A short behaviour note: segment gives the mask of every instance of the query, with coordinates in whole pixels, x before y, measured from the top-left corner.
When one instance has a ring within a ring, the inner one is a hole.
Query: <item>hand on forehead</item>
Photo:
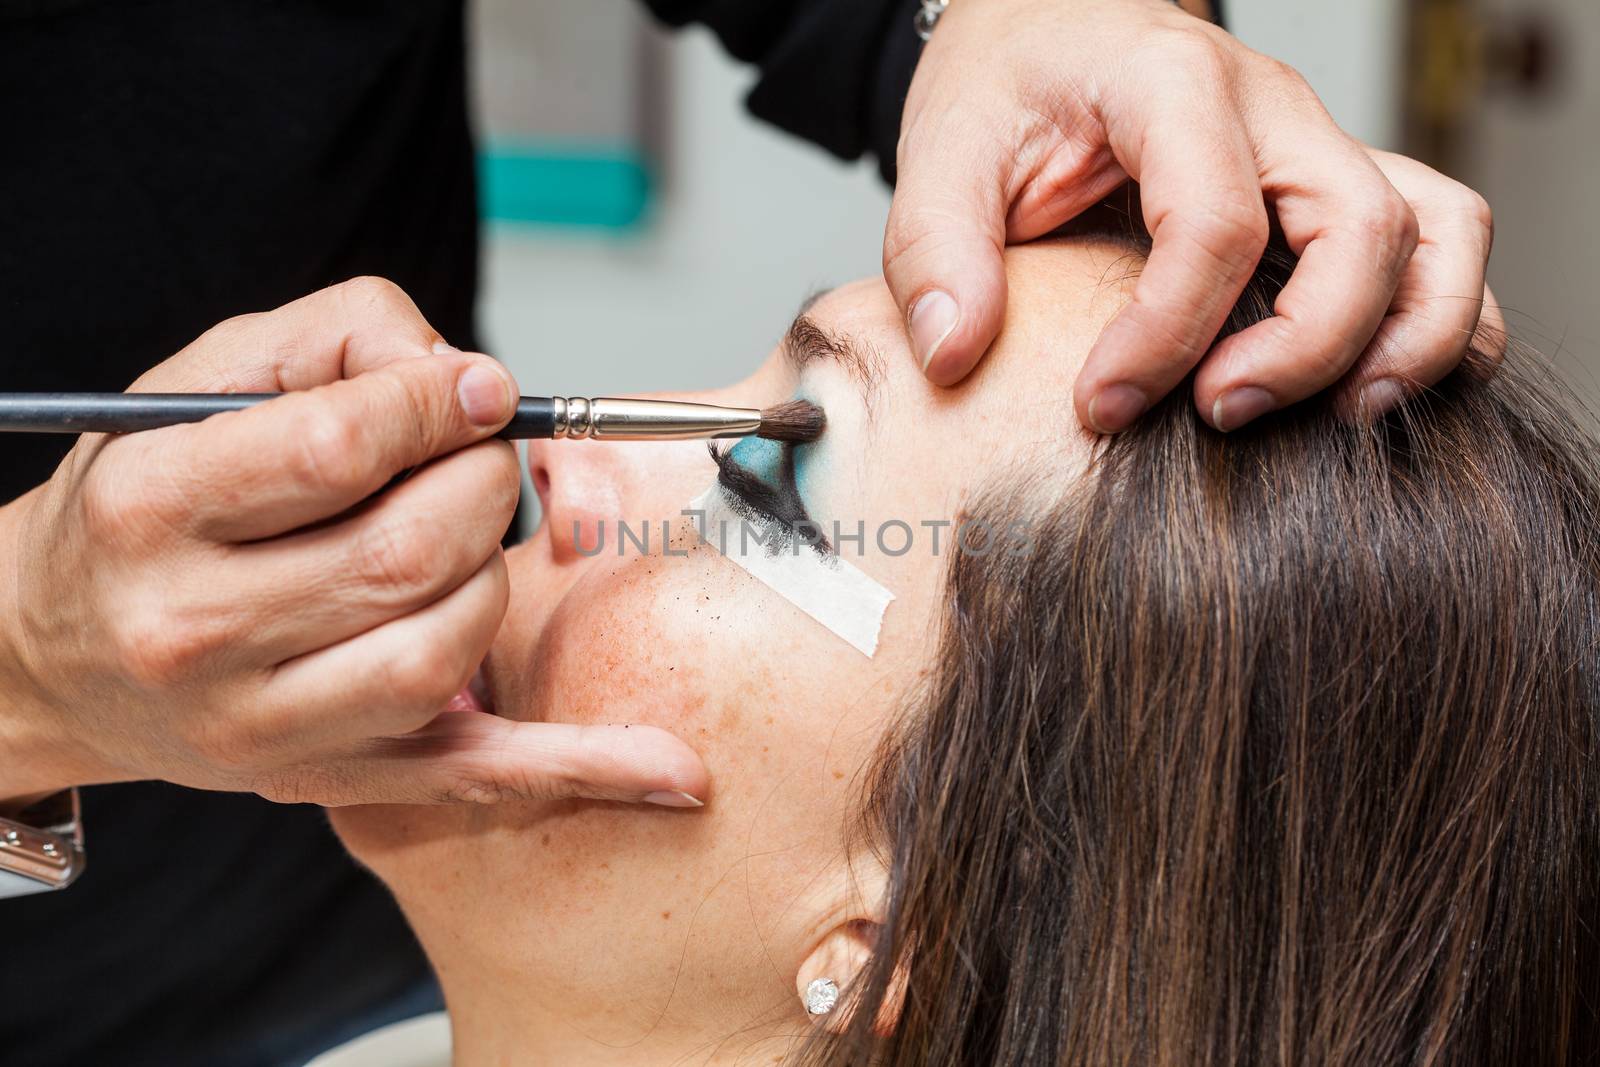
[[[795,392],[821,404],[827,410],[828,432],[801,468],[811,502],[821,511],[869,520],[887,513],[949,516],[965,493],[1007,468],[1043,459],[1058,466],[1068,456],[1076,469],[1087,460],[1091,436],[1079,426],[1072,410],[1072,384],[1102,326],[1125,304],[1133,270],[1125,248],[1074,238],[1009,249],[1006,259],[1011,295],[1003,330],[977,371],[955,389],[932,386],[915,368],[890,293],[878,278],[852,283],[825,294],[805,309],[773,359],[795,369]]]

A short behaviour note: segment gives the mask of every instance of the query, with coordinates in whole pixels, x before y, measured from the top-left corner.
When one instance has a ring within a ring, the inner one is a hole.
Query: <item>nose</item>
[[[616,553],[621,522],[636,532],[650,528],[652,546],[660,535],[663,522],[676,523],[684,506],[708,484],[712,470],[704,442],[642,442],[579,440],[536,440],[528,442],[528,464],[532,483],[538,495],[555,562],[568,562],[597,555],[596,549]],[[701,396],[655,394],[650,398],[719,401]]]
[[[580,557],[580,547],[594,548],[598,543],[608,519],[613,524],[620,514],[620,482],[626,468],[606,445],[592,442],[535,440],[528,444],[528,461],[531,478],[540,501],[544,526],[548,529],[555,558],[564,562]]]

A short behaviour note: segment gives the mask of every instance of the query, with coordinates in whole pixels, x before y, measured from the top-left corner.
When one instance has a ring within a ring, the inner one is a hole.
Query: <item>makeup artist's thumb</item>
[[[339,776],[364,795],[350,800],[318,800],[324,804],[383,802],[416,803],[494,802],[512,800],[597,799],[681,808],[701,808],[709,792],[709,777],[703,761],[688,745],[662,728],[629,724],[589,725],[513,721],[482,712],[449,711],[413,733],[377,742]]]
[[[909,130],[899,152],[899,177],[885,233],[884,275],[906,326],[911,350],[927,377],[936,384],[951,385],[965,377],[979,361],[1001,328],[1006,300],[1006,279],[1002,254],[1006,238],[1006,211],[1000,160],[994,151],[969,145],[932,145],[919,153],[917,132]]]

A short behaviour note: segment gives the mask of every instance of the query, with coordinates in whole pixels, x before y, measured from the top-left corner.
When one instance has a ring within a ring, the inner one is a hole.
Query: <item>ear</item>
[[[876,859],[849,865],[849,871],[828,894],[832,899],[816,899],[818,922],[796,976],[796,992],[812,1024],[838,1034],[848,1029],[854,1012],[851,989],[867,975],[882,928],[883,910],[888,888],[887,872]],[[900,968],[874,1022],[873,1031],[884,1037],[892,1033],[898,1022],[906,983]]]

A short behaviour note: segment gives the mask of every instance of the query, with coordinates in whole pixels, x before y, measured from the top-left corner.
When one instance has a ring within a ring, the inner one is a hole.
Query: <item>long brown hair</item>
[[[1597,449],[1537,374],[1477,360],[1374,426],[1353,422],[1314,401],[1225,437],[1205,427],[1183,388],[1132,431],[1105,442],[1087,476],[1058,488],[1042,455],[1030,475],[995,488],[971,513],[999,528],[1020,515],[1034,531],[1027,551],[953,556],[934,679],[887,743],[872,778],[867,821],[892,870],[888,917],[869,972],[846,993],[856,1008],[848,1035],[816,1037],[802,1061],[886,1065],[1580,1064],[1600,1062],[1600,491]],[[1280,255],[1250,289],[1229,329],[1264,318],[1290,264]],[[873,1037],[872,1020],[903,992],[892,1036]]]

